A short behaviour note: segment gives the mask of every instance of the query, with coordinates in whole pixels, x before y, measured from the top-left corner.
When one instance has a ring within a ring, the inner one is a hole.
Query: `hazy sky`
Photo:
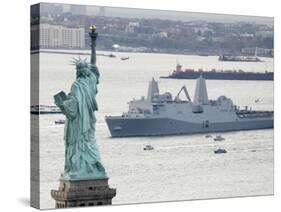
[[[241,21],[250,22],[255,22],[260,24],[264,24],[273,25],[273,18],[271,17],[249,16],[233,15],[202,13],[188,12],[170,11],[156,10],[138,9],[124,8],[120,8],[104,7],[106,16],[128,17],[135,18],[153,18],[168,19],[186,21],[197,20],[201,20],[213,22],[237,22]],[[95,14],[99,11],[99,7],[92,6],[88,6],[87,11],[91,14]]]
[[[252,16],[232,15],[219,14],[205,13],[190,12],[174,11],[155,10],[143,9],[121,8],[116,7],[104,7],[105,12],[105,16],[118,17],[141,18],[155,18],[175,20],[185,21],[200,20],[211,22],[226,22],[226,23],[243,21],[244,22],[254,22],[260,24],[267,24],[273,27],[273,17]],[[92,16],[98,15],[100,10],[100,6],[86,6],[86,14],[89,15],[94,15]],[[64,4],[64,10],[69,10],[72,5]]]

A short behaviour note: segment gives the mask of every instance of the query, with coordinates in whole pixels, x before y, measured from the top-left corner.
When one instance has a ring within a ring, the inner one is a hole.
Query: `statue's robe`
[[[65,168],[63,178],[76,180],[87,179],[93,179],[106,178],[106,173],[100,159],[99,149],[98,148],[95,137],[95,126],[96,120],[94,112],[98,109],[96,99],[98,78],[99,76],[98,71],[96,68],[97,74],[93,70],[89,76],[79,78],[72,84],[71,91],[68,95],[67,100],[63,104],[63,109],[66,116],[65,131]]]

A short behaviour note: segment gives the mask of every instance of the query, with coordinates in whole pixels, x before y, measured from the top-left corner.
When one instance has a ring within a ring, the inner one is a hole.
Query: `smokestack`
[[[208,104],[208,97],[206,85],[205,79],[204,79],[201,74],[200,76],[197,80],[196,85],[196,89],[195,91],[193,103],[198,105],[203,104]]]

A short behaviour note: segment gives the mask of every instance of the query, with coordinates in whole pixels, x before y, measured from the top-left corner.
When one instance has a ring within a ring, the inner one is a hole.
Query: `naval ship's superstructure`
[[[205,80],[201,75],[197,80],[194,97],[192,101],[185,86],[184,85],[175,98],[173,98],[171,93],[167,92],[163,94],[159,93],[158,83],[153,78],[149,85],[147,97],[143,97],[137,100],[133,100],[129,102],[129,111],[119,116],[106,116],[106,121],[112,137],[143,136],[169,135],[180,134],[187,134],[228,131],[245,130],[273,128],[273,111],[254,111],[247,107],[241,109],[233,104],[232,100],[224,96],[220,96],[217,100],[209,100]],[[182,91],[185,92],[186,100],[179,99],[179,96]]]

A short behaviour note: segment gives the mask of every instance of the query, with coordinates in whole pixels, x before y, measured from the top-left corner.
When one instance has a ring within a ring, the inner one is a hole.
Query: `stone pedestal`
[[[108,182],[108,178],[104,179],[90,180],[77,180],[73,181],[60,179],[60,185],[58,190],[52,190],[51,193],[52,198],[56,200],[56,208],[79,207],[85,206],[108,205],[112,205],[112,199],[116,194],[116,189],[109,188]]]

